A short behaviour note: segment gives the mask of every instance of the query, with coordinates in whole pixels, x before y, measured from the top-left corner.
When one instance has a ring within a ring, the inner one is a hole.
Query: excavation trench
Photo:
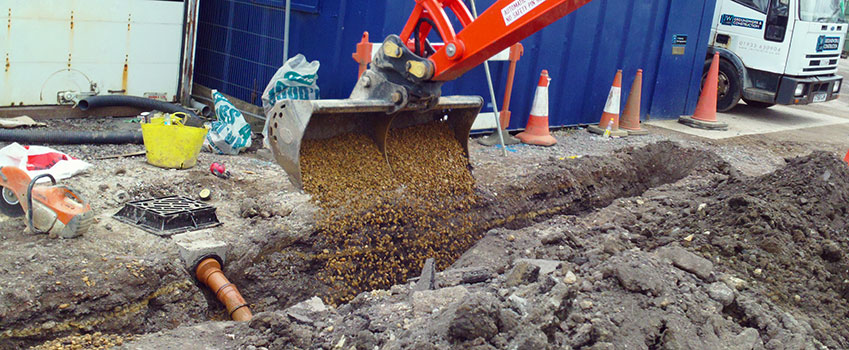
[[[545,161],[511,183],[477,181],[468,173],[464,156],[452,138],[440,138],[420,129],[404,130],[406,145],[395,145],[394,164],[400,164],[387,186],[374,189],[366,186],[358,195],[341,195],[327,189],[333,187],[347,192],[346,185],[324,184],[324,195],[313,197],[322,208],[319,216],[301,224],[315,228],[299,238],[271,232],[268,236],[233,241],[226,271],[256,313],[282,309],[317,295],[327,302],[338,305],[347,302],[360,292],[388,288],[418,275],[426,258],[435,258],[439,270],[447,268],[491,229],[502,227],[516,229],[562,214],[580,214],[607,206],[617,198],[636,196],[651,188],[677,181],[695,172],[727,173],[727,165],[713,154],[665,142],[634,149],[625,149],[609,156]],[[75,306],[68,309],[52,307],[47,301],[39,314],[21,315],[0,334],[1,340],[13,348],[32,345],[63,335],[99,331],[106,333],[147,333],[209,319],[227,319],[225,310],[176,263],[173,256],[164,255],[149,263],[156,273],[147,273],[138,281],[144,288],[134,287],[114,277],[101,283],[120,283],[108,288],[112,294],[95,297],[81,294]],[[325,163],[321,166],[333,170],[333,164]],[[425,147],[443,143],[445,147]],[[145,298],[149,289],[156,291]],[[339,161],[352,161],[340,156]],[[385,179],[375,178],[375,184]]]
[[[367,196],[355,197],[331,190],[347,188],[345,184],[305,182],[306,189],[324,189],[317,197],[317,204],[324,206],[315,231],[310,237],[276,252],[273,260],[289,264],[288,272],[274,267],[261,256],[246,277],[247,293],[259,293],[258,297],[273,296],[280,299],[279,306],[287,306],[318,294],[327,302],[337,304],[349,301],[360,292],[388,288],[418,275],[425,260],[433,257],[439,270],[447,268],[478,241],[489,230],[502,227],[512,229],[522,228],[556,215],[579,214],[609,205],[614,199],[640,195],[648,189],[680,180],[695,171],[727,172],[727,164],[714,155],[668,142],[663,142],[636,149],[626,149],[608,156],[548,161],[513,183],[479,184],[467,180],[462,153],[428,154],[422,149],[402,149],[404,145],[395,145],[394,177],[377,177],[376,190],[366,189]],[[420,138],[438,133],[408,131],[405,140],[408,145],[425,144]],[[361,174],[352,187],[358,188],[373,175]],[[439,175],[423,165],[442,167],[443,173]],[[257,271],[274,271],[275,277],[265,277]],[[322,163],[322,169],[331,169],[332,164]],[[287,287],[280,287],[280,279]],[[405,163],[398,162],[406,156]]]

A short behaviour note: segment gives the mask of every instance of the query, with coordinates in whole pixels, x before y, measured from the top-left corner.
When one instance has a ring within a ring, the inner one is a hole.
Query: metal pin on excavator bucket
[[[303,189],[303,178],[300,164],[301,148],[305,140],[323,140],[350,133],[366,134],[371,137],[384,157],[391,151],[387,147],[387,139],[390,129],[399,129],[439,121],[446,123],[468,158],[468,143],[471,127],[481,108],[483,101],[480,96],[458,96],[440,97],[441,82],[428,82],[427,60],[414,55],[403,45],[397,36],[389,36],[371,66],[359,80],[349,99],[339,100],[286,100],[278,102],[266,116],[270,118],[268,134],[271,149],[276,161],[283,167],[292,183],[299,189]],[[409,72],[403,77],[399,72]],[[399,63],[407,67],[398,67]]]

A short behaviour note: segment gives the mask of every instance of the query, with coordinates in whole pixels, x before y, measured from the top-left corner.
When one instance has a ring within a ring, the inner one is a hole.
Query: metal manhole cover
[[[135,201],[127,203],[119,212],[114,215],[115,219],[138,227],[153,234],[161,236],[168,236],[179,233],[203,229],[217,226],[221,224],[218,220],[213,207],[198,201],[179,196],[171,196],[160,198]]]

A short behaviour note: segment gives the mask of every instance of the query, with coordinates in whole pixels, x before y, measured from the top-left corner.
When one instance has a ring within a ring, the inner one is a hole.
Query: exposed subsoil
[[[464,240],[433,241],[430,246],[451,258],[436,264],[435,286],[417,280],[424,262],[418,255],[405,261],[405,270],[375,284],[352,286],[324,278],[332,261],[359,241],[347,239],[342,247],[321,237],[321,211],[308,196],[295,191],[277,166],[254,156],[230,157],[202,154],[197,168],[184,171],[162,170],[146,165],[143,157],[95,161],[96,157],[139,150],[141,146],[81,146],[55,147],[95,163],[93,170],[64,182],[89,195],[99,220],[81,239],[57,240],[25,233],[22,220],[0,218],[0,349],[15,349],[41,344],[45,348],[212,349],[625,349],[849,349],[849,276],[846,258],[849,168],[833,154],[820,152],[786,160],[756,152],[719,150],[715,153],[691,141],[657,142],[660,138],[603,140],[572,131],[557,134],[564,144],[551,149],[515,148],[504,162],[495,148],[472,147],[476,202],[461,211],[426,220]],[[250,323],[230,323],[222,306],[189,275],[172,239],[155,236],[110,218],[128,200],[178,194],[193,197],[203,188],[210,188],[223,226],[188,234],[213,237],[230,245],[224,270],[250,303],[256,317]],[[217,179],[205,170],[212,161],[224,162],[235,176],[229,180]],[[745,168],[760,161],[776,171],[755,176]],[[413,220],[396,223],[411,234],[427,235]],[[375,238],[385,227],[366,227],[349,233]],[[369,270],[367,260],[350,268]],[[336,298],[341,289],[354,299]]]
[[[726,163],[709,156],[697,156],[670,143],[660,143],[605,160],[591,158],[566,169],[596,166],[607,170],[638,154],[664,154],[663,149],[675,151],[678,160],[695,159],[686,169],[642,193],[640,186],[618,199],[605,200],[603,193],[619,192],[606,185],[597,198],[602,209],[560,216],[520,229],[494,228],[450,267],[436,274],[437,288],[419,290],[416,282],[360,294],[349,303],[333,309],[315,298],[281,311],[259,313],[251,323],[223,326],[216,332],[203,325],[145,337],[133,343],[143,347],[193,336],[209,336],[226,347],[286,349],[316,348],[329,349],[838,349],[847,348],[847,316],[846,222],[849,169],[831,154],[821,153],[789,160],[787,166],[761,177],[748,177],[728,168]],[[630,162],[618,165],[630,169]]]

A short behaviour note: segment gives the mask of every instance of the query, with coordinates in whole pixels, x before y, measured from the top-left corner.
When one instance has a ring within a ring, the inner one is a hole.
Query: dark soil
[[[289,242],[290,247],[281,247],[279,241],[268,240],[269,247],[258,248],[269,255],[256,257],[248,256],[244,276],[237,273],[235,277],[244,290],[259,298],[277,298],[277,307],[286,307],[315,295],[322,297],[326,302],[336,304],[340,290],[355,296],[361,292],[376,289],[385,289],[418,275],[426,257],[437,257],[437,268],[446,269],[489,230],[498,227],[521,228],[557,215],[583,213],[590,209],[608,206],[615,198],[635,196],[652,187],[679,180],[695,170],[717,172],[727,172],[727,165],[714,156],[682,147],[670,142],[662,142],[641,148],[626,150],[615,156],[551,162],[532,175],[511,184],[501,185],[483,185],[478,187],[478,202],[465,211],[446,212],[441,207],[423,211],[421,207],[408,207],[412,202],[405,201],[385,204],[352,215],[358,217],[375,217],[365,223],[348,218],[342,222],[358,224],[350,229],[332,230],[331,234],[345,234],[346,239],[327,239],[324,229],[301,240]],[[281,283],[281,281],[299,280],[306,276],[314,277],[337,276],[339,260],[350,263],[346,267],[349,274],[370,277],[374,283],[348,284],[343,275],[339,283],[322,279],[322,283],[306,282],[298,284]],[[403,235],[403,239],[393,236],[391,240],[382,240],[388,235]],[[386,211],[386,205],[391,205],[392,211]],[[427,256],[428,248],[434,252]],[[282,301],[278,295],[286,295]]]
[[[849,167],[831,154],[819,153],[787,160],[788,166],[758,178],[738,174],[716,158],[665,142],[612,157],[583,159],[566,165],[555,161],[526,183],[514,184],[501,198],[533,198],[525,201],[493,200],[502,217],[515,217],[494,226],[452,265],[437,274],[435,289],[419,288],[415,282],[360,294],[349,303],[333,309],[314,299],[283,310],[260,312],[251,323],[226,325],[224,333],[237,335],[235,339],[216,338],[202,345],[220,349],[215,340],[230,347],[290,349],[702,349],[844,349],[849,347],[847,319],[846,219]],[[550,215],[560,214],[538,223],[547,213],[533,218],[522,215],[533,202],[540,208],[567,207]],[[207,331],[181,328],[165,334],[170,339],[186,339]],[[154,347],[160,337],[143,336],[133,343],[142,348]]]
[[[143,160],[123,160],[96,164],[95,173],[119,179],[117,184],[90,178],[78,182],[95,197],[98,209],[111,212],[127,199],[112,198],[119,189],[131,199],[170,194],[192,195],[201,188],[212,188],[224,226],[206,233],[231,245],[225,271],[249,302],[256,316],[251,323],[221,322],[227,315],[209,292],[197,285],[183,266],[173,244],[114,222],[104,213],[90,234],[73,241],[57,241],[18,233],[24,226],[17,221],[0,221],[7,242],[0,292],[0,349],[15,349],[76,333],[133,334],[128,349],[336,349],[625,349],[849,349],[847,286],[847,208],[849,197],[849,168],[832,154],[818,153],[792,159],[772,173],[756,177],[745,176],[711,152],[666,141],[609,154],[576,159],[552,157],[525,168],[508,182],[478,180],[475,204],[465,210],[428,221],[468,239],[463,242],[437,242],[433,245],[452,259],[438,264],[434,290],[414,282],[424,261],[418,259],[388,282],[375,286],[353,286],[355,299],[336,306],[326,306],[339,286],[319,279],[337,249],[319,238],[314,206],[307,197],[290,191],[268,191],[286,182],[278,168],[255,159],[226,158],[237,176],[222,182],[200,168],[182,172],[137,168]],[[202,154],[203,163],[221,159]],[[411,225],[406,232],[427,233]],[[369,227],[362,234],[381,233]],[[363,262],[356,269],[370,269]]]

